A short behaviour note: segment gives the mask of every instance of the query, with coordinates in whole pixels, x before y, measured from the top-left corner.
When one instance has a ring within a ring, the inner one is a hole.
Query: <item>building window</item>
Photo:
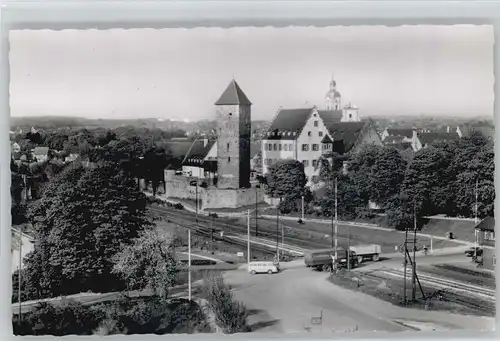
[[[273,148],[274,151],[277,151],[277,145],[278,144],[274,143]]]
[[[231,158],[229,156],[228,158],[228,163],[232,162],[231,161]]]
[[[330,150],[331,144],[323,144],[323,150]]]
[[[231,144],[227,143],[227,151],[229,151],[230,145]]]
[[[352,118],[352,114],[349,114],[349,118]]]
[[[288,151],[288,144],[284,144],[284,151]]]
[[[314,127],[318,127],[318,121],[314,121]]]
[[[319,145],[317,144],[313,144],[312,147],[313,152],[314,151],[318,151],[319,149]]]
[[[280,142],[279,147],[279,151],[283,150],[282,149],[282,145]]]
[[[229,113],[229,116],[232,116],[232,113]]]
[[[268,150],[271,151],[272,149],[272,144],[268,144]]]
[[[321,137],[323,136],[323,132],[321,131],[320,130],[318,134],[320,138]]]
[[[289,151],[292,151],[293,149],[291,142],[289,145]]]
[[[494,232],[486,231],[484,233],[484,239],[490,241],[495,241],[495,237]]]
[[[308,136],[311,136],[312,134],[312,132],[310,130],[308,133]]]
[[[312,166],[315,167],[317,166],[317,160],[312,160]]]
[[[303,160],[303,163],[304,167],[308,167],[309,163],[309,161],[307,160]]]
[[[302,144],[302,151],[308,151],[309,149],[309,145],[307,144]]]

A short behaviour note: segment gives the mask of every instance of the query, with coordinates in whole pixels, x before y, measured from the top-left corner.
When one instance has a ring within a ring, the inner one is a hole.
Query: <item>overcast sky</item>
[[[11,115],[16,116],[58,115],[97,118],[125,118],[152,117],[196,120],[215,117],[214,103],[234,76],[253,104],[252,114],[255,119],[271,118],[281,106],[287,108],[313,106],[323,107],[325,94],[333,73],[345,104],[351,102],[359,107],[361,115],[427,114],[436,115],[493,115],[493,29],[488,26],[464,26],[348,27],[310,28],[233,28],[104,30],[28,31],[13,31],[10,36],[11,94]]]

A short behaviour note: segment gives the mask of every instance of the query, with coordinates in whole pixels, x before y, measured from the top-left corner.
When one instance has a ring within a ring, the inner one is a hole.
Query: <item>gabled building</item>
[[[214,179],[217,173],[217,146],[216,139],[201,138],[192,142],[191,146],[187,152],[182,162],[182,170],[183,174],[190,177],[194,177],[202,179]]]
[[[485,217],[479,224],[475,226],[476,236],[476,241],[478,245],[483,247],[483,258],[484,266],[488,268],[494,268],[496,264],[495,248],[495,217]]]
[[[12,141],[10,142],[11,148],[11,152],[13,155],[20,152],[21,151],[21,147],[20,146],[17,142]]]
[[[49,148],[47,147],[35,147],[33,151],[33,154],[37,162],[44,162],[48,159],[49,155]]]
[[[333,152],[343,153],[354,152],[364,144],[383,145],[381,140],[373,125],[369,121],[347,122],[341,122],[345,112],[334,110],[319,110],[314,107],[301,109],[281,109],[276,116],[262,140],[263,175],[267,173],[270,166],[278,160],[293,159],[302,162],[309,181],[315,182],[315,178],[319,173],[319,161],[323,155]]]

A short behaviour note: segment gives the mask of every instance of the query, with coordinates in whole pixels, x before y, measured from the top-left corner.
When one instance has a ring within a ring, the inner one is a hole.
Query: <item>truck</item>
[[[335,254],[335,248],[330,248],[326,249],[315,250],[309,251],[304,254],[304,261],[306,266],[321,271],[327,271],[331,270],[332,266],[332,258]],[[340,268],[341,267],[347,268],[347,250],[343,248],[339,247],[337,250],[337,257]],[[349,255],[350,267],[355,268],[358,263],[356,253],[352,250]]]
[[[359,264],[366,260],[377,261],[379,260],[381,251],[381,246],[379,245],[374,244],[370,245],[367,245],[351,246],[349,250],[354,251],[357,256],[357,260]]]

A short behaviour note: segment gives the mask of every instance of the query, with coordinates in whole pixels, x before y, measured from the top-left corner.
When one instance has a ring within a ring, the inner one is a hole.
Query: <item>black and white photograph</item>
[[[15,335],[34,335],[235,334],[353,336],[359,333],[434,331],[492,331],[495,325],[494,104],[494,31],[491,25],[461,25],[230,27],[103,29],[19,29],[9,31],[9,95],[10,117],[12,327]]]

